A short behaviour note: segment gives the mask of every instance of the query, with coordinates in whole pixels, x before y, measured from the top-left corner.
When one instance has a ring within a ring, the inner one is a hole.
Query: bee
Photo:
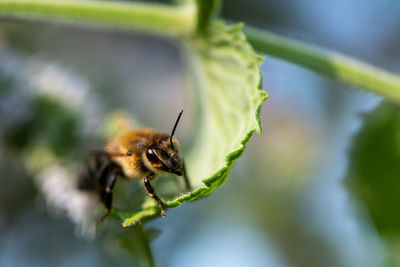
[[[78,188],[82,190],[97,190],[101,201],[108,211],[101,217],[101,221],[108,217],[112,209],[113,197],[113,190],[118,176],[132,181],[142,179],[144,187],[148,195],[156,200],[161,210],[161,216],[165,218],[165,205],[156,192],[151,183],[159,174],[168,174],[176,176],[183,176],[187,190],[190,191],[191,187],[186,173],[179,142],[174,136],[175,131],[184,110],[179,113],[171,134],[162,133],[152,129],[142,129],[132,130],[115,139],[109,141],[103,150],[92,152],[86,162],[81,169],[78,179]]]

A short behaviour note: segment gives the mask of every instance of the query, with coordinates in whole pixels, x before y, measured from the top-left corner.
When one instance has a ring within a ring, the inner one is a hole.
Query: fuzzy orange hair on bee
[[[81,169],[78,181],[78,188],[84,190],[97,190],[101,200],[107,210],[106,214],[100,220],[104,220],[110,213],[112,209],[113,197],[113,189],[118,176],[130,180],[142,180],[145,189],[149,196],[156,200],[161,210],[161,216],[165,218],[165,206],[163,201],[159,197],[150,182],[156,178],[159,174],[168,174],[176,176],[183,176],[188,192],[191,188],[186,172],[179,142],[174,136],[175,131],[183,112],[181,110],[176,121],[171,134],[162,133],[152,129],[142,129],[132,130],[114,139],[108,141],[104,149],[99,151],[95,151],[91,153],[86,163]]]

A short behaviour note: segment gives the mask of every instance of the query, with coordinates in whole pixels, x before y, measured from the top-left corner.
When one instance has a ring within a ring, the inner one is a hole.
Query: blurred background
[[[270,94],[261,111],[263,134],[252,137],[244,154],[237,162],[226,184],[207,198],[169,210],[167,218],[154,220],[143,227],[158,234],[150,244],[157,266],[384,266],[389,251],[378,234],[365,208],[347,191],[344,182],[349,164],[349,150],[353,138],[361,127],[363,114],[370,111],[381,102],[379,97],[325,78],[299,67],[266,55],[262,65],[263,87]],[[92,241],[75,234],[75,223],[47,208],[41,181],[30,176],[29,171],[36,162],[25,162],[26,153],[36,153],[30,148],[55,136],[66,136],[49,143],[56,148],[67,148],[78,144],[84,151],[91,143],[77,143],[75,136],[82,133],[90,135],[100,130],[103,119],[112,111],[123,110],[132,114],[140,124],[168,132],[179,111],[183,108],[186,114],[176,134],[185,148],[189,146],[196,127],[189,100],[191,96],[185,88],[190,87],[190,81],[185,74],[185,64],[178,45],[172,41],[146,35],[13,22],[0,22],[0,136],[4,142],[0,146],[0,266],[100,266],[141,264],[140,259],[133,259],[121,247],[134,247],[137,234],[128,245],[103,231]],[[400,2],[392,0],[371,1],[351,0],[324,1],[264,0],[229,0],[223,4],[221,16],[230,21],[240,21],[290,37],[325,47],[359,59],[396,73],[400,73]],[[52,112],[55,98],[73,112],[84,112],[76,121],[73,114]],[[33,124],[49,130],[32,132],[28,126]],[[53,116],[62,116],[60,125],[50,125]],[[116,222],[109,220],[107,227],[120,228]],[[142,195],[140,184],[131,190]],[[123,230],[127,236],[136,234],[129,230]]]

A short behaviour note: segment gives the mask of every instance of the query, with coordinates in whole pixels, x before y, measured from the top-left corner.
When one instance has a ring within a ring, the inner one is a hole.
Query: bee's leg
[[[158,197],[154,189],[151,185],[149,179],[152,178],[152,175],[148,176],[146,176],[143,181],[144,185],[145,188],[148,194],[157,201],[161,209],[161,216],[164,217],[165,217],[165,206],[161,199]]]
[[[101,199],[104,204],[107,211],[101,218],[100,221],[104,221],[109,215],[111,213],[113,200],[113,195],[112,191],[114,187],[117,175],[117,173],[116,172],[112,172],[108,177],[104,188],[101,193]]]
[[[184,177],[185,184],[187,191],[191,191],[192,189],[192,188],[189,181],[186,170],[184,161],[183,163]]]

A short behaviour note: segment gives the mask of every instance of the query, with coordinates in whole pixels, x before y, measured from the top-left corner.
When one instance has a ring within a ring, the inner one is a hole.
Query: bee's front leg
[[[161,216],[163,217],[167,216],[165,214],[165,206],[161,199],[158,197],[154,189],[151,185],[150,183],[150,179],[153,178],[154,174],[152,174],[150,175],[145,177],[143,181],[144,185],[145,188],[148,194],[157,201],[161,209]]]
[[[101,200],[104,204],[107,211],[101,218],[100,221],[104,221],[109,215],[111,213],[113,200],[113,195],[112,191],[114,187],[117,175],[117,172],[112,172],[108,175],[105,186],[102,190],[101,193]]]

